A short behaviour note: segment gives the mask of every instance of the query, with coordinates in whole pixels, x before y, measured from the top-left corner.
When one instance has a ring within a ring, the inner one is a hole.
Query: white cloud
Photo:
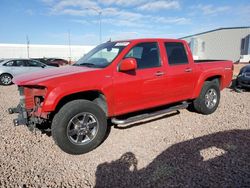
[[[69,20],[72,22],[81,24],[86,25],[86,24],[90,24],[90,22],[84,19],[71,19],[73,20]]]
[[[57,10],[61,10],[67,7],[84,8],[92,7],[94,8],[98,8],[96,9],[100,8],[96,2],[88,0],[63,0],[59,1],[59,2],[55,4],[54,8]]]
[[[199,4],[198,6],[194,6],[191,8],[196,9],[198,9],[200,12],[201,13],[205,15],[216,15],[220,13],[228,11],[231,8],[228,6],[219,6],[209,5],[205,5]]]
[[[146,2],[146,0],[99,0],[98,2],[102,3],[101,4],[108,5],[112,5],[127,6],[135,6],[140,4]]]
[[[30,16],[33,16],[34,15],[34,11],[32,9],[28,9],[24,12]]]
[[[191,22],[191,20],[187,18],[181,17],[151,17],[152,21],[157,22],[155,23],[170,24],[176,24],[181,25],[190,24]]]
[[[189,19],[181,17],[163,17],[155,15],[146,14],[141,12],[135,12],[128,9],[124,9],[114,6],[102,7],[102,9],[100,5],[97,1],[83,0],[62,0],[58,1],[53,1],[53,4],[48,5],[50,8],[52,15],[68,15],[78,17],[82,17],[81,19],[77,18],[78,19],[70,19],[71,23],[72,22],[83,24],[100,22],[97,17],[97,10],[100,10],[102,14],[101,18],[103,24],[118,26],[133,27],[137,28],[152,29],[156,23],[161,24],[175,24],[177,25],[182,24],[186,24],[191,23]],[[161,8],[167,9],[171,8],[175,8],[175,9],[180,7],[178,1],[169,0],[165,1],[161,0],[152,2],[146,3],[144,7],[140,6],[139,10],[140,9],[147,9],[148,6],[150,6],[155,10]],[[135,0],[128,1],[122,0],[113,1],[115,0],[109,0],[101,2],[108,4],[119,4],[129,2],[132,4]],[[93,16],[94,20],[90,21],[89,16]],[[137,2],[141,2],[146,0],[137,0]],[[86,20],[88,17],[88,22],[84,21],[84,17]],[[95,11],[92,8],[96,9]],[[156,4],[159,3],[159,5]]]
[[[174,0],[175,1],[171,0],[172,1],[166,0],[164,1],[162,0],[158,1],[149,2],[138,7],[139,10],[153,11],[170,9],[179,9],[180,7],[180,5],[178,1]]]
[[[48,4],[53,4],[54,2],[54,0],[41,0],[43,3]]]

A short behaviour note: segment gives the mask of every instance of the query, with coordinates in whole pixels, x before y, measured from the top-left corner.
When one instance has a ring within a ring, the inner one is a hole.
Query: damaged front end
[[[37,124],[41,124],[45,122],[49,119],[49,113],[47,112],[43,112],[42,109],[43,104],[44,100],[47,90],[45,87],[37,86],[19,86],[18,88],[20,96],[20,102],[16,108],[9,108],[8,110],[9,114],[18,113],[18,118],[17,118],[13,120],[14,126],[22,125],[26,125],[30,128],[33,129],[35,128]]]

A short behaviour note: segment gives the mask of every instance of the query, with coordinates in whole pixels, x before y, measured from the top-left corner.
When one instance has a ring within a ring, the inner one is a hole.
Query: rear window
[[[171,65],[177,65],[184,64],[188,64],[188,60],[187,56],[186,51],[183,44],[182,43],[174,42],[167,42],[166,44],[165,42],[165,47],[168,58],[168,63]]]

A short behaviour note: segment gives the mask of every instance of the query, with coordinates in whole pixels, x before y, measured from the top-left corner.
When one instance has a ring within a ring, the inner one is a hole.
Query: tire
[[[0,78],[0,84],[3,85],[8,86],[6,85],[11,85],[12,83],[12,77],[13,79],[12,75],[8,74],[9,73],[5,73],[1,75]]]
[[[52,132],[52,136],[55,142],[64,152],[75,155],[82,154],[86,153],[94,149],[101,144],[105,137],[107,129],[107,118],[103,110],[99,106],[94,103],[90,101],[84,100],[74,100],[64,105],[54,117],[52,121],[51,132]]]
[[[220,91],[218,82],[214,81],[206,81],[204,84],[200,94],[198,98],[193,101],[193,106],[196,112],[206,115],[213,113],[217,108],[219,104],[220,98]]]

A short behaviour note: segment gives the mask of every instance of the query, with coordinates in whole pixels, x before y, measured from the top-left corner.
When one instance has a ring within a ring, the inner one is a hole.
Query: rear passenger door
[[[43,64],[38,61],[34,60],[26,60],[26,64],[29,69],[31,72],[41,70],[43,66]]]
[[[188,99],[190,99],[193,93],[193,92],[195,81],[193,66],[194,65],[189,63],[187,52],[185,48],[184,43],[178,42],[165,42],[164,45],[167,58],[167,66],[168,66],[166,75],[167,81],[167,86],[165,91],[166,93],[167,98],[172,102],[177,101]]]

